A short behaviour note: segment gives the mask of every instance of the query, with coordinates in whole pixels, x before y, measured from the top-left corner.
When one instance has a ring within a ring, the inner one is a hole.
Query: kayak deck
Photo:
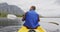
[[[27,29],[24,25],[22,28],[17,31],[20,32],[30,32],[28,31],[32,32],[30,31],[41,32],[47,32],[40,26],[36,29]]]

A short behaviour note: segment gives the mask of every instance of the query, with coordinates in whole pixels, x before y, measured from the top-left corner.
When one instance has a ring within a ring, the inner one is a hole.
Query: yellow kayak
[[[19,32],[47,32],[40,26],[36,29],[28,29],[24,26],[17,31]]]

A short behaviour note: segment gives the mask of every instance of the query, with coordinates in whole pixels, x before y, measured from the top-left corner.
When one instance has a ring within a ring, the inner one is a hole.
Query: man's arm
[[[22,21],[25,21],[26,16],[26,12],[23,16]]]

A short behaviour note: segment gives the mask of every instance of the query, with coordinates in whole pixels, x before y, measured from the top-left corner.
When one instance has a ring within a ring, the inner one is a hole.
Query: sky
[[[19,7],[24,10],[24,12],[28,11],[31,5],[32,6],[33,5],[37,7],[36,10],[36,12],[40,15],[44,16],[45,17],[60,17],[60,0],[0,0],[0,3],[6,2],[7,3],[10,5],[15,5]]]

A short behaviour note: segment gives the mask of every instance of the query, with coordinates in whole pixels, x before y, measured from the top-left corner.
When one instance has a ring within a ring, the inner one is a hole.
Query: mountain
[[[0,13],[4,12],[3,13],[13,14],[20,15],[24,14],[24,11],[19,7],[15,5],[9,5],[6,3],[0,3]]]

